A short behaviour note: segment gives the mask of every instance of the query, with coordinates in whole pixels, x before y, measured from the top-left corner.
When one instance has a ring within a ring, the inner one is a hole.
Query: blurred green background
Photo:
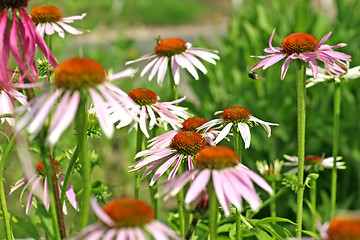
[[[264,71],[257,72],[267,80],[253,80],[248,77],[248,69],[259,61],[250,55],[263,55],[273,29],[277,28],[273,41],[273,46],[279,46],[282,40],[288,35],[295,32],[306,32],[312,34],[319,40],[329,32],[334,32],[325,44],[334,45],[343,41],[347,46],[338,50],[352,55],[351,68],[360,64],[359,14],[360,2],[355,0],[320,1],[300,0],[257,0],[240,2],[236,5],[228,1],[185,0],[181,1],[171,0],[91,0],[87,1],[55,0],[50,3],[60,8],[65,16],[79,15],[84,12],[88,13],[84,20],[75,22],[72,26],[91,31],[80,36],[66,35],[65,39],[53,37],[54,54],[59,61],[76,56],[89,57],[102,63],[106,69],[116,72],[125,69],[124,62],[152,51],[156,43],[154,39],[159,35],[166,37],[177,37],[177,33],[195,46],[218,50],[221,57],[216,66],[206,64],[209,73],[205,76],[200,73],[200,81],[193,81],[183,69],[179,95],[188,97],[185,104],[193,114],[210,120],[214,118],[214,112],[233,106],[247,107],[255,116],[265,121],[280,123],[279,127],[272,128],[272,135],[269,139],[261,126],[251,128],[252,136],[251,147],[244,152],[245,164],[255,170],[255,160],[269,160],[282,159],[283,154],[296,155],[296,100],[295,67],[291,64],[285,79],[280,81],[281,62]],[[360,79],[342,83],[342,96],[340,132],[340,154],[346,162],[347,169],[339,171],[338,184],[338,209],[360,209],[360,179],[360,118]],[[93,180],[100,180],[107,184],[114,197],[126,195],[132,196],[132,174],[127,173],[127,166],[133,162],[132,158],[135,153],[135,133],[128,134],[128,128],[117,131],[113,141],[93,139],[91,145],[98,155],[97,159],[103,168],[94,167]],[[332,156],[332,118],[333,84],[318,84],[307,90],[306,154]],[[331,170],[322,171],[318,180],[318,211],[324,220],[328,220]],[[156,92],[163,101],[168,100],[168,82],[166,78],[163,87],[159,87],[155,81],[149,82],[144,78],[122,79],[116,83],[126,92],[137,87],[147,87]],[[278,215],[295,220],[296,196],[294,192],[279,199]],[[5,172],[7,191],[22,175],[17,161],[9,161]],[[19,193],[15,193],[8,198],[10,212],[29,220],[18,202]],[[66,147],[71,146],[74,140],[73,129],[69,129],[61,141],[68,141],[59,147],[59,153],[67,151]],[[50,4],[44,0],[31,0],[28,10],[39,4]],[[166,211],[175,205],[170,202],[163,206],[164,214],[160,217],[166,220]],[[305,207],[304,226],[309,228],[309,211]],[[77,191],[76,183],[81,181],[80,176],[75,173],[73,183]],[[20,237],[28,235],[19,225],[17,229]],[[71,222],[74,214],[70,212],[66,219]],[[263,216],[268,214],[266,210],[258,215]],[[62,162],[66,170],[67,159]],[[148,194],[144,193],[142,197],[147,200]],[[0,238],[4,237],[0,230]]]

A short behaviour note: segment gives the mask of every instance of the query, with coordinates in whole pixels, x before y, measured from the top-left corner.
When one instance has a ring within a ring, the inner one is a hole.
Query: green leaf
[[[261,224],[260,228],[261,227],[267,231],[274,239],[284,239],[288,237],[293,237],[293,236],[287,228],[276,224]]]
[[[272,237],[266,233],[266,232],[262,230],[257,228],[258,229],[251,230],[255,233],[254,234],[258,240],[274,240],[273,237]]]
[[[19,217],[12,215],[11,218],[12,224],[13,222],[14,227],[18,227],[16,228],[20,229],[25,232],[27,236],[33,238],[37,240],[40,239],[40,236],[35,225],[31,222]]]
[[[285,222],[295,225],[297,224],[295,223],[290,220],[286,218],[278,217],[267,217],[265,218],[264,218],[255,222],[255,226],[259,225],[260,224],[268,223],[279,222]]]
[[[320,239],[320,235],[314,232],[305,230],[302,230],[302,232],[310,236],[311,237],[315,238],[316,239]]]
[[[218,233],[225,232],[229,232],[233,224],[229,223],[222,225],[218,227],[217,232]]]

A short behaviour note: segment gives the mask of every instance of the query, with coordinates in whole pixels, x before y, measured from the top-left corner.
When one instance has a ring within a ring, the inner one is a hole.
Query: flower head
[[[59,104],[55,111],[50,124],[46,141],[49,145],[53,146],[71,123],[77,112],[80,100],[82,94],[88,93],[90,96],[101,127],[106,137],[111,138],[114,132],[114,126],[110,116],[116,111],[116,115],[121,113],[122,118],[119,120],[128,124],[131,122],[133,109],[135,105],[131,99],[127,97],[127,94],[113,84],[107,81],[104,68],[98,62],[85,58],[72,58],[61,63],[55,70],[54,88],[56,89],[54,93],[50,95],[50,89],[41,94],[38,100],[32,103],[32,109],[18,122],[17,129],[21,129],[28,124],[32,117],[33,119],[28,128],[32,138],[36,136],[41,129],[51,109],[60,97]]]
[[[283,161],[280,161],[277,159],[270,163],[269,163],[266,161],[256,161],[256,165],[258,170],[260,173],[266,180],[271,181],[279,181],[282,179],[281,172],[282,167],[284,163]]]
[[[28,0],[6,0],[1,2],[0,7],[0,36],[2,36],[0,42],[0,79],[6,79],[7,71],[7,67],[9,63],[10,52],[11,53],[16,63],[19,67],[22,73],[19,79],[19,83],[23,83],[25,78],[29,79],[31,82],[35,82],[35,79],[39,76],[35,61],[36,46],[40,49],[53,67],[57,67],[57,62],[41,36],[36,31],[36,27],[26,11],[25,8],[28,4]]]
[[[319,67],[318,74],[316,78],[313,77],[308,79],[306,82],[307,82],[306,87],[308,88],[313,86],[317,84],[318,83],[332,81],[339,83],[343,80],[347,80],[360,78],[360,66],[358,66],[353,68],[349,68],[350,63],[346,61],[345,73],[341,75],[337,75],[330,72],[328,69]],[[311,76],[312,76],[312,74],[311,69],[306,69],[306,75]]]
[[[164,148],[170,145],[172,138],[178,133],[184,131],[197,131],[197,128],[208,122],[206,119],[199,117],[190,117],[183,122],[180,129],[172,130],[153,138],[149,140],[150,144],[149,143],[148,147],[153,148]],[[213,141],[220,131],[214,130],[216,129],[210,129],[206,132],[202,131],[198,131],[203,137],[211,146],[215,146],[214,142]]]
[[[42,160],[35,165],[36,174],[29,179],[23,178],[18,181],[11,187],[10,194],[22,186],[24,186],[22,191],[20,195],[20,200],[22,203],[22,198],[25,191],[29,186],[31,187],[31,191],[30,191],[26,207],[26,214],[28,214],[33,201],[33,197],[34,197],[32,192],[34,191],[42,185],[44,190],[43,194],[43,198],[42,200],[44,204],[46,209],[49,210],[50,203],[50,199],[48,191],[48,180],[45,174],[44,164]],[[61,171],[61,166],[59,162],[53,160],[53,166],[56,173],[58,182],[59,196],[61,196],[61,188],[64,184],[65,176]],[[70,182],[69,183],[66,190],[66,194],[67,198],[74,209],[79,210],[79,206],[72,186]],[[63,205],[63,212],[67,215],[67,209],[65,203]]]
[[[185,203],[188,205],[197,199],[202,192],[212,184],[214,188],[218,200],[224,211],[226,216],[230,215],[229,203],[233,204],[240,212],[242,209],[242,198],[245,199],[253,210],[257,210],[261,205],[260,200],[253,184],[254,182],[269,193],[273,194],[273,190],[267,182],[257,174],[249,169],[239,162],[239,157],[232,149],[222,146],[216,147],[206,147],[198,152],[194,161],[194,169],[187,171],[164,183],[164,188],[158,194],[158,196],[165,195],[165,199],[175,195],[190,181],[193,180],[186,194]]]
[[[119,240],[134,239],[153,239],[151,237],[157,239],[160,235],[163,240],[174,239],[180,239],[180,237],[172,230],[167,226],[154,218],[154,213],[151,207],[145,203],[137,199],[127,198],[119,198],[111,201],[102,208],[100,207],[94,198],[91,198],[91,205],[93,210],[101,222],[93,224],[84,229],[80,234],[74,237],[74,239],[90,239],[95,240],[106,239],[110,240],[115,239]]]
[[[147,167],[143,175],[144,177],[152,172],[155,172],[153,177],[150,183],[151,187],[165,172],[165,171],[171,167],[173,168],[168,177],[170,179],[174,177],[182,161],[187,159],[189,169],[193,169],[193,165],[192,161],[198,151],[205,147],[206,143],[205,139],[198,133],[194,131],[183,131],[176,134],[172,139],[170,144],[168,148],[155,148],[142,151],[136,154],[135,158],[146,156],[148,156],[144,159],[140,160],[130,167],[134,171]]]
[[[216,125],[220,124],[225,126],[218,135],[214,141],[214,145],[218,143],[227,136],[233,127],[237,128],[243,139],[245,143],[245,148],[249,148],[251,139],[250,130],[250,126],[252,126],[252,123],[261,124],[267,132],[269,138],[271,134],[271,130],[270,125],[278,126],[278,124],[274,123],[265,122],[253,116],[249,110],[245,108],[241,107],[231,107],[221,111],[214,113],[217,114],[222,113],[221,119],[215,119],[208,122],[202,125],[202,126],[196,129],[201,130],[205,129],[205,132]]]
[[[148,78],[151,81],[157,72],[157,82],[162,85],[168,67],[171,66],[172,74],[173,75],[175,84],[178,85],[180,81],[180,67],[186,68],[191,75],[198,81],[199,77],[196,68],[205,74],[207,73],[205,66],[200,62],[199,58],[216,65],[215,59],[219,60],[219,56],[214,53],[210,50],[201,48],[192,48],[190,43],[178,38],[169,38],[163,40],[159,37],[158,42],[153,53],[147,54],[135,60],[126,62],[126,64],[131,64],[137,62],[145,61],[148,62],[140,74],[142,78],[152,68]]]
[[[292,59],[300,59],[305,62],[308,62],[311,68],[314,78],[316,78],[318,73],[318,66],[316,60],[317,59],[323,62],[330,71],[335,74],[343,74],[346,72],[342,67],[346,65],[341,61],[350,61],[351,56],[346,54],[334,51],[333,49],[345,46],[347,44],[341,43],[334,46],[324,45],[325,42],[333,32],[329,33],[322,38],[320,42],[313,36],[307,33],[295,33],[288,36],[283,40],[280,47],[272,47],[272,40],[276,29],[274,29],[269,41],[269,47],[264,50],[265,52],[270,53],[270,55],[260,56],[254,56],[263,59],[251,69],[252,71],[261,68],[265,69],[286,57],[287,57],[281,71],[281,79],[284,78]]]
[[[315,169],[316,171],[320,170],[324,168],[332,168],[334,163],[334,158],[332,157],[324,158],[324,156],[308,155],[309,156],[305,156],[304,163],[304,169],[308,171],[312,169]],[[289,161],[284,163],[285,166],[297,166],[298,164],[298,158],[297,156],[293,156],[287,155],[285,153],[284,158]],[[337,169],[346,169],[345,162],[339,160],[343,160],[341,156],[340,156],[336,158],[336,165]],[[284,174],[297,173],[298,169],[299,168],[295,167]]]
[[[37,26],[37,29],[41,36],[44,36],[44,34],[51,35],[57,32],[60,37],[64,38],[65,34],[64,35],[64,30],[74,35],[78,35],[83,33],[84,31],[75,28],[66,23],[71,23],[75,20],[81,20],[87,15],[84,13],[80,16],[63,17],[62,12],[57,7],[50,5],[40,5],[33,8],[30,13],[31,18]]]
[[[189,117],[189,113],[186,112],[186,108],[181,107],[174,105],[181,102],[185,99],[185,97],[171,102],[160,102],[158,97],[155,92],[145,88],[137,88],[130,91],[128,95],[135,103],[138,115],[133,117],[132,125],[131,129],[135,127],[139,126],[144,135],[149,138],[147,127],[148,125],[151,130],[155,125],[160,126],[167,127],[167,123],[171,125],[173,129],[180,127],[183,120]],[[122,115],[114,115],[113,122],[117,122]],[[125,126],[121,123],[117,125],[117,129]],[[146,122],[150,118],[149,124]]]
[[[325,234],[324,235],[324,240],[359,240],[360,238],[360,214],[355,212],[354,213],[342,214],[335,217],[330,222]]]

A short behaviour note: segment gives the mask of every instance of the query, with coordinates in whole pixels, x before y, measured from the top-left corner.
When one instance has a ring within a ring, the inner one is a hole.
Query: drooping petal
[[[99,219],[104,223],[110,227],[116,226],[115,225],[115,223],[113,221],[105,212],[99,205],[96,200],[96,198],[91,198],[90,201],[91,206],[94,212]]]
[[[242,122],[238,123],[238,129],[241,135],[245,145],[245,149],[249,148],[250,146],[251,139],[251,135],[249,126],[245,123],[240,123]]]
[[[189,204],[195,200],[200,194],[202,192],[205,190],[210,178],[211,174],[211,170],[205,169],[204,169],[200,171],[200,172],[195,178],[193,182],[191,184],[186,194],[185,201],[186,204]]]
[[[223,187],[221,182],[223,181],[221,173],[217,170],[213,170],[212,173],[212,181],[217,198],[219,202],[219,203],[223,209],[225,214],[225,216],[230,216],[229,202],[228,201],[225,196]]]

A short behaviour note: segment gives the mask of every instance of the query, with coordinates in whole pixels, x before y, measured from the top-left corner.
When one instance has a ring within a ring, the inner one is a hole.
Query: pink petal
[[[201,170],[199,174],[196,176],[194,180],[191,184],[186,194],[185,201],[186,204],[189,204],[195,200],[200,194],[202,192],[205,190],[210,178],[211,174],[211,170],[205,169],[203,170]]]
[[[217,170],[213,170],[212,173],[212,181],[217,198],[224,211],[225,216],[230,216],[230,211],[228,201],[225,196],[224,191],[222,187],[222,177],[221,172]]]
[[[84,31],[77,29],[63,22],[59,21],[60,22],[56,22],[68,32],[74,35],[76,35],[83,34],[84,32]]]
[[[215,146],[217,144],[228,135],[233,125],[233,123],[228,123],[222,130],[214,141]]]
[[[198,73],[193,65],[188,59],[181,55],[175,55],[175,59],[178,64],[182,67],[187,69],[192,76],[197,80],[199,79]]]
[[[107,108],[106,109],[106,104],[102,98],[98,93],[98,92],[93,89],[89,89],[89,92],[92,99],[99,123],[103,131],[107,138],[111,138],[113,136],[114,130],[114,126],[110,120],[110,115]]]
[[[171,57],[171,61],[172,73],[174,78],[174,82],[177,86],[179,84],[180,80],[180,69],[178,64],[175,60],[175,57],[173,56]]]
[[[320,46],[321,48],[321,44],[322,46],[328,38],[329,38],[332,33],[333,32],[330,32],[324,36],[318,44],[315,49],[316,51]]]
[[[113,221],[104,211],[99,205],[96,200],[97,199],[93,197],[90,199],[90,203],[93,210],[97,217],[104,223],[110,227],[113,227],[115,225]]]
[[[162,85],[163,80],[165,76],[167,70],[168,62],[169,61],[168,58],[164,58],[159,68],[158,73],[157,81],[159,85]]]
[[[249,148],[250,146],[251,139],[251,135],[249,126],[245,123],[238,123],[238,129],[245,144],[245,149]]]
[[[289,66],[292,59],[290,56],[285,60],[285,61],[283,65],[282,64],[281,73],[281,80],[283,80],[287,71]]]

